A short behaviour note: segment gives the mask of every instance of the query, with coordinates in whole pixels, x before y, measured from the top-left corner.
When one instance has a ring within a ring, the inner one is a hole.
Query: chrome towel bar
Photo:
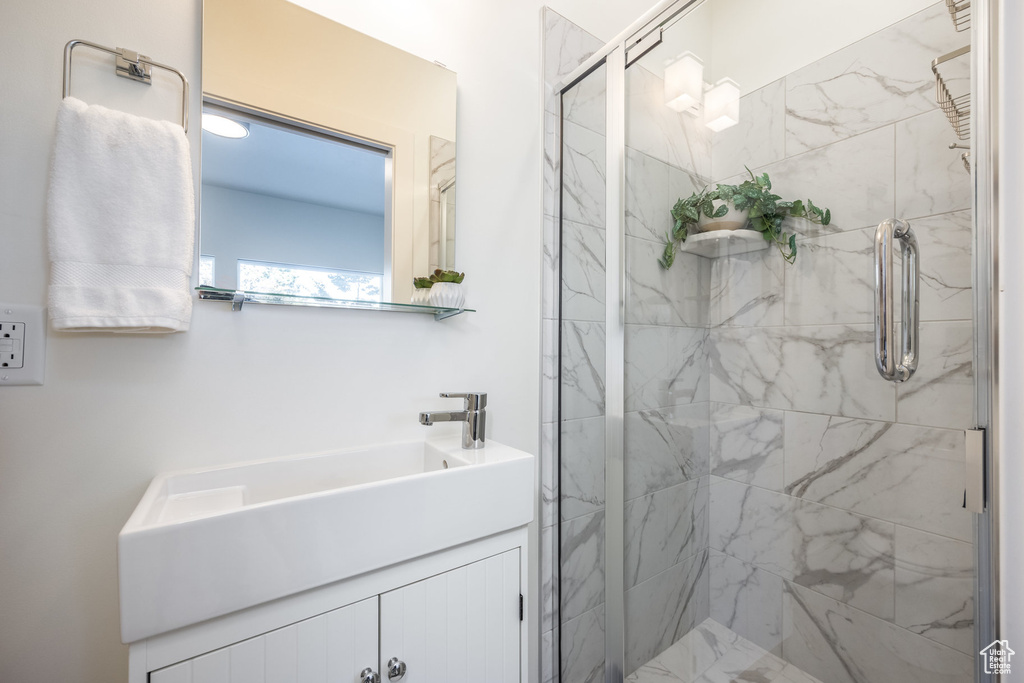
[[[180,78],[182,85],[182,111],[181,124],[186,134],[188,130],[189,91],[189,81],[182,72],[172,67],[153,61],[147,56],[122,48],[110,48],[87,41],[75,39],[65,44],[62,86],[62,98],[68,98],[71,93],[72,61],[73,50],[76,46],[81,45],[113,55],[115,59],[115,71],[117,75],[147,84],[152,83],[151,67],[163,69],[172,73]]]
[[[908,222],[893,218],[881,222],[875,232],[875,276],[876,292],[874,309],[875,327],[875,361],[878,372],[885,379],[899,383],[908,380],[916,371],[918,362],[919,316],[919,252],[917,240]],[[895,339],[893,305],[893,239],[899,239],[902,257],[902,346],[898,364],[894,353]]]

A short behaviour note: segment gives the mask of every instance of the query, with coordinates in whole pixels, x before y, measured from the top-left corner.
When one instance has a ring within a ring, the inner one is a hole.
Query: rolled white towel
[[[48,231],[50,260],[49,313],[53,329],[72,331],[153,332],[188,331],[193,303],[190,289],[195,226],[194,191],[188,141],[181,126],[169,122],[153,120],[67,98],[60,103],[48,201]]]

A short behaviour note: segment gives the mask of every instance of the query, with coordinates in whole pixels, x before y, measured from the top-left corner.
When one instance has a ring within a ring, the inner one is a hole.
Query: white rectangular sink
[[[528,524],[533,515],[533,456],[492,441],[479,450],[462,450],[459,439],[386,444],[314,455],[289,457],[156,476],[122,530],[118,542],[122,641],[128,643]]]

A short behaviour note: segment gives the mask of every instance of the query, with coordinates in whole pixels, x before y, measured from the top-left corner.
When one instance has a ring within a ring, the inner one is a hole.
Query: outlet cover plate
[[[44,307],[19,304],[0,303],[0,324],[17,323],[24,326],[24,340],[21,346],[22,367],[0,367],[0,387],[7,385],[42,385],[44,377],[46,338],[46,320]]]

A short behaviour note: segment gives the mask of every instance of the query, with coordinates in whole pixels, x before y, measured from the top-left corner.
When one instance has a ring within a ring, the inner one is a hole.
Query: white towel
[[[181,126],[165,121],[157,121],[66,98],[60,104],[48,202],[48,229],[50,261],[49,314],[54,330],[83,331],[150,332],[186,331],[190,325],[192,302],[190,283],[193,260],[194,220],[194,192],[188,141]]]

